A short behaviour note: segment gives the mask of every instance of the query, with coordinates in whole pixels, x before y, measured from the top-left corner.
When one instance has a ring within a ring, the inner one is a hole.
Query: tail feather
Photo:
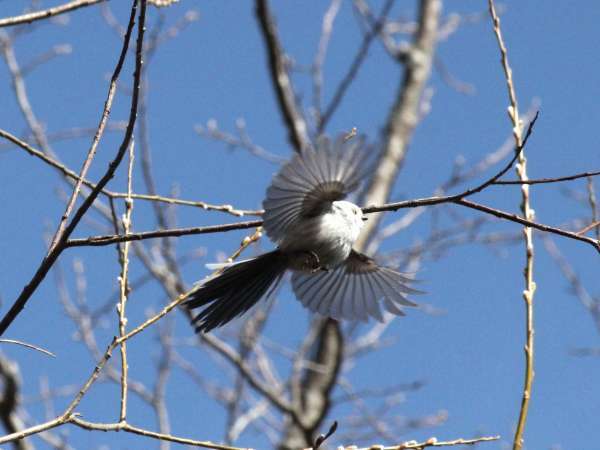
[[[203,284],[196,292],[191,295],[185,305],[190,309],[206,306],[202,311],[193,318],[192,323],[196,325],[196,332],[206,332],[223,325],[246,312],[262,298],[272,284],[282,276],[286,269],[285,259],[281,253],[276,250],[253,259],[229,266],[219,275]]]

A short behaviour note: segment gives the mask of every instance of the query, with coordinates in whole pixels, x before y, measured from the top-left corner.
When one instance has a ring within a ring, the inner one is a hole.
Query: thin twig
[[[117,235],[111,235],[90,237],[85,239],[72,239],[67,242],[66,247],[81,246],[99,246],[108,245],[113,243],[164,237],[180,236],[192,234],[199,234],[230,231],[236,229],[240,229],[258,227],[262,225],[262,221],[252,221],[235,224],[230,224],[202,227],[196,227],[180,229],[162,230],[138,233],[134,233],[127,236]],[[516,147],[514,156],[502,169],[490,178],[477,186],[466,190],[458,194],[447,196],[438,196],[386,205],[379,207],[374,206],[363,208],[363,212],[368,213],[400,209],[404,207],[413,207],[433,205],[444,203],[448,203],[480,192],[492,184],[506,173],[512,166],[514,162],[522,151],[533,131],[538,116],[537,114],[530,123],[525,137],[522,144]],[[396,209],[394,205],[398,206]]]
[[[200,447],[223,450],[243,450],[237,447],[226,446],[217,444],[207,441],[199,441],[155,432],[133,426],[124,421],[112,424],[105,424],[88,422],[81,419],[74,413],[74,409],[78,406],[82,399],[97,379],[102,370],[110,358],[112,353],[116,347],[126,340],[126,335],[121,338],[116,338],[111,342],[102,358],[95,368],[90,376],[66,409],[64,413],[56,418],[47,422],[0,437],[0,444],[15,441],[69,423],[76,425],[89,430],[112,431],[123,431],[148,437]]]
[[[318,45],[317,51],[314,58],[311,69],[312,77],[312,101],[316,123],[320,125],[321,121],[322,105],[323,72],[323,68],[330,40],[333,30],[333,26],[341,5],[341,0],[331,0],[329,7],[323,16],[321,28],[321,34]]]
[[[47,138],[48,142],[62,141],[64,140],[77,139],[91,136],[95,133],[96,129],[95,127],[73,127],[66,129],[47,133]],[[106,129],[107,132],[121,132],[125,131],[126,123],[119,121],[109,122]],[[3,143],[0,143],[0,151],[7,151],[12,148],[11,143],[7,142]],[[22,136],[22,140],[30,141],[36,138],[31,132]]]
[[[129,256],[130,242],[125,242],[123,246],[122,253],[120,258],[121,268],[121,273],[119,279],[120,296],[118,306],[119,330],[119,336],[126,335],[126,329],[127,319],[125,310],[128,298],[129,288],[128,272],[129,268]],[[133,205],[133,201],[131,197],[133,172],[134,152],[134,140],[132,139],[129,152],[129,161],[127,175],[127,192],[130,196],[125,199],[125,213],[122,221],[124,235],[128,235],[131,229]],[[121,396],[120,421],[125,421],[127,412],[128,370],[127,351],[126,342],[122,342],[120,346],[121,362]]]
[[[533,179],[521,180],[498,180],[493,182],[492,184],[497,185],[522,185],[526,184],[529,185],[538,184],[555,183],[559,182],[570,181],[582,178],[588,178],[600,175],[600,171],[590,172],[580,173],[572,175],[552,178]]]
[[[163,441],[167,441],[196,447],[200,447],[219,450],[250,450],[244,448],[228,446],[215,443],[208,441],[202,441],[179,437],[168,434],[159,433],[133,426],[128,423],[96,423],[86,421],[76,416],[72,416],[68,422],[88,430],[109,431],[114,431],[118,432],[123,431]]]
[[[239,209],[227,204],[221,205],[216,205],[200,201],[195,201],[176,198],[159,195],[152,195],[131,193],[131,198],[147,201],[159,202],[177,205],[197,207],[206,210],[224,212],[238,217],[247,216],[258,216],[262,214],[262,210],[247,210]],[[77,173],[55,159],[41,151],[33,147],[26,142],[5,130],[0,129],[0,137],[4,138],[11,142],[31,155],[40,159],[63,174],[74,181],[79,181],[91,189],[96,189],[96,184],[86,179],[80,177]],[[110,198],[126,198],[130,195],[128,193],[114,192],[104,188],[100,192]]]
[[[474,209],[487,214],[546,232],[587,243],[591,245],[600,253],[600,241],[589,237],[582,236],[578,233],[524,219],[518,215],[467,200],[459,199],[440,201],[440,196],[386,204],[379,206],[373,206],[362,209],[364,213],[391,211],[407,208],[435,205],[448,202]],[[165,230],[158,230],[131,234],[127,236],[119,235],[103,235],[77,239],[72,239],[67,242],[66,247],[91,246],[100,246],[109,245],[120,242],[144,240],[149,239],[224,232],[235,230],[259,227],[264,223],[260,220],[243,222],[201,227],[181,228]]]
[[[114,175],[126,152],[133,132],[136,119],[139,91],[140,76],[142,61],[142,53],[144,30],[142,23],[138,30],[135,67],[133,81],[133,92],[128,125],[123,140],[115,157],[111,162],[106,172],[96,186],[75,213],[73,217],[62,233],[60,239],[43,260],[31,280],[24,288],[10,309],[5,315],[0,323],[0,336],[2,335],[22,310],[63,250],[68,239],[72,233],[101,191]],[[137,9],[137,1],[134,1],[126,35],[121,53],[112,78],[115,82],[123,65],[129,44],[131,34],[135,20],[135,13]],[[109,106],[108,100],[102,113],[103,117],[107,112],[105,107]],[[146,3],[142,0],[144,13]],[[109,89],[109,99],[111,94]],[[141,19],[145,18],[144,14]]]
[[[588,202],[591,210],[592,222],[592,228],[595,228],[595,235],[597,240],[600,241],[600,223],[599,219],[600,215],[599,213],[593,181],[591,176],[588,176],[587,182]]]
[[[50,156],[54,156],[53,152],[48,143],[43,126],[37,118],[32,109],[27,92],[26,84],[20,67],[15,54],[12,40],[8,34],[4,30],[0,30],[0,49],[5,60],[11,77],[12,85],[17,103],[25,121],[30,129],[33,136],[38,145],[44,153]]]
[[[34,21],[46,19],[57,15],[65,13],[87,6],[93,5],[106,0],[75,0],[64,4],[54,7],[17,16],[9,17],[0,20],[0,28],[3,27],[12,26],[26,23],[30,23]]]
[[[60,264],[56,263],[53,268],[56,276],[56,283],[60,300],[67,314],[77,326],[77,338],[81,340],[90,353],[94,360],[99,361],[103,358],[103,354],[98,346],[94,332],[94,321],[85,302],[85,298],[81,298],[76,302],[72,302],[66,287]],[[128,378],[128,390],[138,395],[141,400],[148,404],[152,404],[152,395],[146,388],[142,382]],[[110,380],[117,384],[121,384],[121,375],[110,363],[104,367],[104,374],[108,380]],[[82,277],[83,273],[77,273],[77,278]],[[110,304],[118,303],[118,299]]]
[[[161,355],[157,365],[157,372],[155,385],[153,391],[153,407],[156,416],[159,432],[163,434],[170,434],[171,429],[166,398],[167,383],[172,369],[173,355],[173,333],[174,317],[170,315],[169,319],[163,322],[163,326],[157,326],[157,332],[161,348]],[[170,448],[168,441],[162,441],[160,444],[160,450],[169,450]]]
[[[592,222],[592,223],[588,225],[576,232],[577,235],[582,235],[586,233],[592,229],[596,229],[600,228],[600,221],[595,221],[597,222]],[[597,234],[598,236],[598,232],[597,230]],[[598,239],[599,240],[600,242],[600,239]]]
[[[54,419],[13,433],[11,433],[0,437],[0,444],[11,442],[26,438],[26,437],[41,433],[64,424],[66,421],[62,417],[58,417]]]
[[[542,240],[547,252],[555,262],[570,286],[570,290],[572,293],[589,312],[599,333],[600,333],[600,298],[596,298],[589,293],[580,277],[572,266],[559,249],[553,240],[546,236]]]
[[[21,75],[25,77],[35,69],[40,66],[50,61],[58,56],[71,54],[72,50],[72,46],[69,44],[65,44],[61,45],[57,45],[53,46],[50,50],[43,53],[37,56],[32,60],[21,66]]]
[[[40,159],[63,174],[64,176],[69,178],[76,182],[80,181],[92,190],[97,186],[90,181],[82,178],[74,171],[70,169],[65,165],[59,162],[51,156],[33,147],[26,142],[20,139],[14,135],[4,130],[0,129],[0,137],[8,140],[31,155]],[[102,190],[104,194],[109,195],[107,190]]]
[[[523,297],[525,304],[525,332],[526,336],[524,384],[518,420],[513,442],[513,450],[521,450],[523,446],[523,437],[529,408],[534,375],[534,340],[533,303],[536,286],[533,278],[534,258],[534,250],[532,229],[526,226],[523,231],[525,244],[526,260],[524,271],[525,285]],[[500,20],[495,9],[494,0],[488,0],[489,11],[493,24],[493,28],[501,55],[501,61],[506,81],[510,105],[508,111],[512,122],[514,139],[517,146],[522,145],[522,125],[520,120],[515,89],[512,74],[512,70],[509,65],[506,46],[503,40],[500,24]],[[525,219],[532,221],[535,215],[530,205],[529,184],[523,183],[521,187],[521,211]],[[527,162],[523,152],[519,152],[516,170],[520,181],[528,181]]]
[[[17,60],[12,43],[12,40],[4,30],[0,30],[0,48],[2,52],[11,76],[13,89],[17,103],[27,125],[30,130],[32,137],[40,148],[41,152],[54,160],[59,161],[58,157],[51,147],[43,125],[37,118],[32,108],[28,95],[25,81]],[[93,205],[98,212],[105,217],[109,216],[107,207],[99,202]],[[75,182],[67,177],[64,177],[65,182],[74,187]],[[85,195],[89,195],[86,191]]]
[[[394,0],[387,0],[383,6],[379,15],[375,22],[371,25],[371,29],[363,38],[361,45],[349,67],[347,72],[338,85],[332,97],[332,99],[325,109],[317,125],[318,132],[322,133],[325,129],[328,123],[340,104],[352,82],[356,77],[359,70],[368,54],[369,49],[374,39],[379,33],[384,25],[390,10],[394,3]]]
[[[62,216],[48,251],[48,255],[52,254],[60,243],[64,243],[67,238],[63,237],[67,229],[67,222],[73,210],[83,182],[94,158],[99,144],[105,130],[111,110],[117,87],[117,83],[127,54],[128,45],[125,45],[119,59],[110,81],[108,93],[98,126],[87,155],[84,161],[78,177],[64,212]],[[90,197],[95,198],[103,187],[96,186],[91,192]],[[132,24],[129,25],[125,39],[128,43],[132,30]],[[82,207],[77,212],[81,217],[87,210]],[[77,224],[74,218],[69,227],[72,231]],[[136,112],[138,94],[134,93],[135,103]],[[104,185],[112,178],[112,174],[105,180]],[[131,119],[128,127],[133,128],[134,119],[132,124]],[[120,161],[114,166],[113,173]],[[139,85],[137,89],[139,93]],[[124,145],[128,146],[128,142]]]
[[[250,221],[203,227],[196,227],[160,230],[136,233],[132,233],[126,236],[120,235],[113,235],[93,236],[88,238],[78,239],[72,239],[67,242],[66,247],[89,246],[102,246],[109,245],[120,242],[135,241],[157,238],[174,237],[222,232],[234,230],[253,228],[262,226],[262,220]]]
[[[395,446],[372,446],[367,448],[359,449],[360,450],[421,450],[430,447],[439,447],[463,445],[474,445],[479,443],[499,440],[501,436],[490,436],[488,437],[483,437],[472,439],[462,439],[462,438],[450,441],[439,441],[435,438],[431,438],[426,441],[421,442],[411,441]]]
[[[219,128],[217,121],[214,119],[209,119],[205,126],[197,125],[193,128],[200,136],[224,143],[232,150],[239,148],[247,151],[252,155],[259,158],[274,164],[280,165],[286,162],[286,159],[276,154],[269,152],[261,146],[253,142],[248,133],[245,120],[239,117],[235,122],[235,127],[237,132],[237,136],[230,132],[225,131]]]
[[[158,202],[176,205],[189,206],[200,208],[205,210],[222,212],[230,214],[237,217],[250,216],[258,216],[262,215],[263,210],[250,210],[238,209],[233,206],[228,204],[220,205],[211,204],[201,201],[195,201],[157,195],[140,194],[132,193],[130,198],[134,199]],[[115,198],[126,198],[128,194],[116,192],[110,192],[111,196]]]
[[[56,357],[56,355],[50,351],[38,346],[18,340],[10,339],[6,339],[2,338],[4,339],[0,339],[0,343],[6,343],[19,345],[28,348],[33,349],[49,356]]]

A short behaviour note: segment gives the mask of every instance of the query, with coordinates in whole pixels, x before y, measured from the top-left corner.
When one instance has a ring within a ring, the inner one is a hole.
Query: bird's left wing
[[[312,273],[302,272],[294,272],[292,276],[292,286],[297,297],[305,307],[326,317],[337,319],[358,320],[367,321],[369,316],[383,322],[382,306],[388,311],[396,315],[405,315],[401,307],[418,305],[407,299],[406,295],[421,292],[407,286],[412,280],[406,276],[392,269],[380,266],[370,257],[353,250],[345,263],[333,270]]]
[[[291,229],[303,218],[316,216],[330,209],[333,201],[340,200],[356,189],[365,170],[365,160],[366,154],[363,150],[364,139],[358,136],[348,140],[340,137],[333,142],[323,136],[317,143],[316,149],[307,148],[287,162],[275,176],[267,192],[263,206],[265,210],[263,226],[268,236],[276,243],[280,243]]]

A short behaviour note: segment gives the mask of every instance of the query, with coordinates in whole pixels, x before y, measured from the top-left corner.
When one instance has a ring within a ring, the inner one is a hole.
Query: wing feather
[[[365,274],[364,278],[366,283],[368,284],[368,291],[369,297],[364,299],[364,302],[367,309],[368,314],[373,317],[380,322],[384,321],[379,305],[380,301],[384,295],[381,290],[374,287],[376,278],[373,276],[378,273],[376,271]]]
[[[320,297],[321,299],[318,309],[320,313],[326,312],[335,305],[334,300],[339,291],[341,284],[343,281],[343,271],[337,271],[334,275],[329,277],[323,276],[323,283],[327,289],[324,288],[315,293],[315,297]]]
[[[368,321],[368,315],[364,306],[364,302],[366,297],[366,293],[363,279],[362,275],[354,277],[357,287],[356,291],[356,295],[353,303],[354,317],[356,317],[360,320],[364,322]]]
[[[345,263],[330,271],[313,273],[296,271],[292,277],[292,287],[297,297],[305,307],[324,316],[331,317],[337,319],[360,320],[366,321],[370,316],[379,321],[384,321],[382,308],[396,315],[405,315],[402,307],[413,307],[418,305],[405,297],[407,293],[421,293],[406,285],[408,278],[390,268],[377,265],[373,259],[353,250]]]
[[[264,217],[264,228],[268,236],[276,243],[280,243],[285,237],[303,218],[318,215],[330,209],[333,201],[344,199],[350,192],[357,189],[363,174],[366,170],[364,162],[368,154],[364,150],[364,139],[359,136],[347,141],[340,137],[333,142],[326,138],[320,138],[315,149],[309,148],[296,155],[280,169],[269,186],[263,206],[265,210]]]
[[[355,298],[357,307],[355,310],[356,312],[356,316],[365,323],[368,319],[368,315],[366,305],[365,303],[368,295],[366,291],[365,281],[364,280],[362,274],[357,274],[355,278],[360,284],[360,294]]]
[[[328,303],[323,302],[321,305],[322,307],[320,313],[323,315],[331,314],[331,316],[336,317],[344,317],[342,313],[343,299],[347,297],[346,293],[350,284],[348,278],[347,280],[343,270],[337,270],[339,279],[337,287],[330,299]]]

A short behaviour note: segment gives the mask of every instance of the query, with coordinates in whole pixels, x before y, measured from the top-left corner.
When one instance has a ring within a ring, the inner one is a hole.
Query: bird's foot
[[[313,273],[323,270],[328,270],[321,266],[319,257],[315,252],[311,251],[298,251],[293,257],[299,270],[306,271]]]

